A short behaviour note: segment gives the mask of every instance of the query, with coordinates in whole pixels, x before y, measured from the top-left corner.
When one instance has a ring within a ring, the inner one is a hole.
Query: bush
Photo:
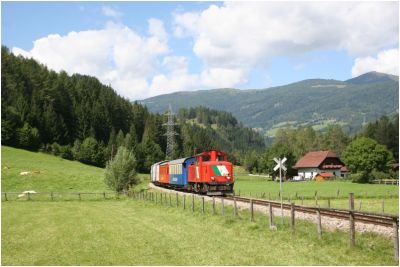
[[[40,145],[40,141],[39,132],[37,128],[32,128],[28,123],[24,123],[23,127],[17,130],[18,142],[19,147],[26,149],[32,150],[36,150],[38,149]]]
[[[112,189],[118,192],[129,189],[129,187],[133,186],[139,183],[139,180],[136,175],[136,159],[132,152],[125,148],[124,146],[119,147],[116,156],[112,160],[108,161],[106,165],[105,176],[105,183]]]
[[[73,155],[72,150],[70,146],[71,145],[64,145],[66,146],[61,146],[59,150],[59,154],[62,158],[66,159],[71,160],[73,159]]]
[[[374,178],[370,174],[364,171],[365,172],[360,172],[353,174],[350,175],[350,179],[351,179],[353,183],[369,183]]]
[[[56,156],[60,155],[61,146],[58,143],[54,142],[51,146],[51,154],[56,155]]]

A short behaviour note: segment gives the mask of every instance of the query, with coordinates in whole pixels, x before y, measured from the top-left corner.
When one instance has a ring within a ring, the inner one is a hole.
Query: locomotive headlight
[[[214,178],[212,175],[211,180],[215,180],[215,176]]]
[[[228,175],[226,176],[228,180],[230,180],[230,176]]]

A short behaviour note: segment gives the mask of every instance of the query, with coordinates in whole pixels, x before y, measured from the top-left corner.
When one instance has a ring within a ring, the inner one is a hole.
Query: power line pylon
[[[163,126],[166,126],[167,132],[163,135],[167,136],[166,156],[166,158],[171,158],[173,153],[175,142],[175,136],[179,134],[175,132],[174,127],[176,125],[177,125],[174,121],[174,113],[173,115],[171,104],[169,104],[169,109],[166,115],[168,119],[167,118],[167,123],[164,123]]]

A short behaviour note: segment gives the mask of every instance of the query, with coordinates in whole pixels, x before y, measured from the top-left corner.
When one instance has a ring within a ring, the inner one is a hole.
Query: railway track
[[[322,208],[312,207],[306,206],[294,205],[295,210],[299,212],[311,214],[316,214],[317,210],[319,209],[321,216],[330,217],[345,220],[349,220],[350,214],[353,213],[354,218],[356,222],[360,222],[368,224],[381,225],[381,226],[392,227],[396,224],[398,228],[399,222],[399,216],[388,214],[383,214],[367,212],[362,212],[353,210],[343,209]],[[249,203],[251,199],[255,205],[266,206],[270,205],[274,208],[280,208],[282,203],[268,200],[263,200],[251,198],[247,198],[238,196],[226,196],[223,198],[230,200],[235,200],[240,202]],[[290,210],[292,205],[288,203],[283,203],[283,209]]]

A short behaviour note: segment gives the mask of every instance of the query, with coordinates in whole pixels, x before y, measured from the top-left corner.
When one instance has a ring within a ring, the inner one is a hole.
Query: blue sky
[[[65,70],[71,74],[75,72],[96,76],[102,83],[111,84],[118,93],[133,100],[170,92],[228,87],[243,89],[264,88],[291,83],[304,79],[317,78],[344,80],[374,70],[398,75],[398,53],[399,9],[398,2],[363,2],[351,3],[317,2],[307,3],[285,2],[281,3],[263,2],[252,3],[238,2],[2,2],[2,44],[7,46],[16,54],[32,57],[56,71]]]

